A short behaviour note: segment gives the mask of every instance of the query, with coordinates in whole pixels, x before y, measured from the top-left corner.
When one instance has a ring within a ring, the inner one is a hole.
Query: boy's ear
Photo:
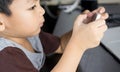
[[[5,26],[1,21],[0,24],[0,32],[3,31],[4,31],[5,27]]]
[[[2,15],[0,13],[0,32],[3,31],[4,31],[5,27],[5,25],[2,18]]]

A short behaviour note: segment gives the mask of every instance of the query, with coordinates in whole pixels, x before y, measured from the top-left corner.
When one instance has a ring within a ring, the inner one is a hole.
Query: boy
[[[43,8],[39,5],[39,0],[0,0],[0,72],[39,72],[44,63],[45,57],[46,54],[56,52],[62,53],[63,52],[63,54],[60,60],[57,64],[52,70],[51,72],[75,72],[76,70],[82,55],[86,49],[94,47],[98,45],[99,45],[100,41],[103,36],[103,35],[107,28],[105,21],[105,18],[106,20],[108,16],[107,13],[103,13],[105,12],[104,8],[100,8],[96,10],[91,13],[89,12],[85,12],[85,14],[80,15],[75,21],[71,37],[67,43],[67,44],[65,47],[63,44],[62,49],[60,43],[60,39],[56,37],[49,34],[45,33],[41,31],[41,27],[43,26],[44,20],[44,16],[43,18],[44,12]],[[102,14],[102,17],[98,20],[92,22],[88,22],[95,12],[98,12]],[[41,40],[39,40],[39,35],[38,37],[39,32],[41,32],[40,37]],[[61,42],[64,41],[63,37],[61,41]]]

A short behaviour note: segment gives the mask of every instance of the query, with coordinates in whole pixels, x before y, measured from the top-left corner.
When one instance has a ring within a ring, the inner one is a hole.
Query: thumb
[[[85,23],[84,22],[87,17],[87,14],[83,14],[79,15],[76,19],[73,27],[73,31],[75,31],[75,32],[79,30],[81,26],[85,25]]]
[[[87,18],[87,14],[82,14],[80,15],[79,15],[75,21],[75,26],[81,26],[79,25],[84,24],[84,20],[88,19]]]
[[[91,12],[89,10],[85,10],[83,13],[83,14],[87,14]]]

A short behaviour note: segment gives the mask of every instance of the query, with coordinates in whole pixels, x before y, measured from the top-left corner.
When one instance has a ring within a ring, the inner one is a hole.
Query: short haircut
[[[0,13],[3,13],[7,15],[8,16],[12,15],[11,14],[11,12],[9,8],[9,4],[10,6],[13,1],[14,0],[0,0]]]

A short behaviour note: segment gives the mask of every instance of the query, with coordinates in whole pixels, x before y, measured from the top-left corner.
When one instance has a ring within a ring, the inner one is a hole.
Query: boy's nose
[[[40,5],[39,9],[39,13],[42,15],[46,14],[45,13],[45,11]]]

